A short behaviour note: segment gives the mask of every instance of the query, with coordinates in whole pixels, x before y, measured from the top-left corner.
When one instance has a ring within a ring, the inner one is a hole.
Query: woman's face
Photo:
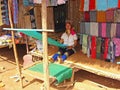
[[[69,35],[70,34],[71,24],[70,23],[66,23],[66,31]]]

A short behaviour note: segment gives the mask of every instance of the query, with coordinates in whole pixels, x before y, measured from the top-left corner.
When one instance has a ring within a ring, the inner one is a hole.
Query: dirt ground
[[[38,80],[26,75],[24,75],[25,78],[23,80],[23,84],[24,88],[22,89],[20,88],[20,84],[19,80],[18,82],[14,81],[16,80],[15,78],[11,78],[11,76],[15,76],[17,73],[15,62],[13,51],[12,47],[10,50],[7,46],[6,48],[1,48],[0,51],[0,67],[5,67],[5,69],[0,68],[0,78],[5,85],[4,87],[0,87],[0,90],[34,90],[32,89],[36,90],[40,90],[40,89],[42,85],[42,81]],[[98,76],[94,74],[87,72],[83,70],[79,70],[79,71],[75,73],[75,81],[76,81],[74,86],[72,87],[66,88],[68,87],[57,87],[53,85],[50,86],[50,90],[120,90],[120,81],[115,80]],[[24,54],[25,56],[26,52],[25,45],[18,45],[17,47],[19,59],[20,64],[22,65],[23,61],[22,58]]]

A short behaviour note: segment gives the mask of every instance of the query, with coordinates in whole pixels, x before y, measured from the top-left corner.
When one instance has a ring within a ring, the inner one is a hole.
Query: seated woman
[[[66,28],[65,32],[62,34],[60,42],[64,44],[63,45],[67,46],[64,48],[59,48],[59,51],[55,54],[53,55],[51,60],[49,61],[53,62],[58,60],[58,58],[59,56],[61,61],[59,62],[61,63],[67,59],[67,57],[75,53],[75,51],[74,47],[76,46],[77,42],[77,36],[73,28],[72,27],[71,23],[70,22],[66,22],[65,28]]]

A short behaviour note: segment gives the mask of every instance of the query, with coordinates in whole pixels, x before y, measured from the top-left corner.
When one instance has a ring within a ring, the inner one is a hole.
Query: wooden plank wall
[[[26,13],[32,8],[34,7],[27,7],[23,6],[23,4],[22,0],[19,0],[19,18],[18,19],[19,21],[17,25],[18,28],[33,28],[31,26],[30,17],[29,13]],[[41,29],[42,28],[41,15],[41,5],[35,5],[34,10],[36,24],[37,28]],[[48,26],[47,25],[48,29],[54,29],[54,25],[53,14],[53,7],[47,7],[47,12],[48,16],[47,19],[48,19],[47,24]]]
[[[68,0],[68,19],[71,20],[76,31],[77,32],[81,31],[80,30],[80,13],[79,9],[80,5],[80,0]]]

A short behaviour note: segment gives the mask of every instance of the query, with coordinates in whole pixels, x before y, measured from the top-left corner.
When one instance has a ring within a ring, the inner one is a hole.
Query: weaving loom
[[[56,79],[58,81],[55,83],[59,83],[58,84],[64,81],[64,80],[69,79],[72,77],[72,68],[67,67],[62,65],[51,63],[49,65],[50,77],[52,77]],[[33,71],[39,74],[39,73],[42,74],[43,74],[43,63],[38,63],[40,64],[37,64],[28,68],[27,69],[28,72],[30,69],[31,73]]]
[[[18,30],[16,31],[21,32],[29,36],[39,40],[42,40],[42,34],[36,31],[33,31],[36,29],[16,29],[6,28],[2,28],[5,30]],[[66,46],[57,41],[53,39],[48,37],[48,44],[54,45],[59,47],[63,47],[64,48]]]
[[[75,68],[70,66],[71,65],[62,65],[55,63],[49,63],[49,68],[48,66],[50,77],[49,75],[50,84],[52,84],[58,87],[65,87],[69,88],[69,87],[74,85],[75,83],[74,78],[74,74],[78,69]],[[43,72],[44,74],[43,67],[43,62],[37,62],[33,64],[31,64],[31,65],[24,68],[23,67],[22,73],[30,76],[34,78],[38,79],[42,81],[44,81],[44,76]],[[68,80],[67,82],[65,81]],[[44,86],[44,83],[43,84]]]

